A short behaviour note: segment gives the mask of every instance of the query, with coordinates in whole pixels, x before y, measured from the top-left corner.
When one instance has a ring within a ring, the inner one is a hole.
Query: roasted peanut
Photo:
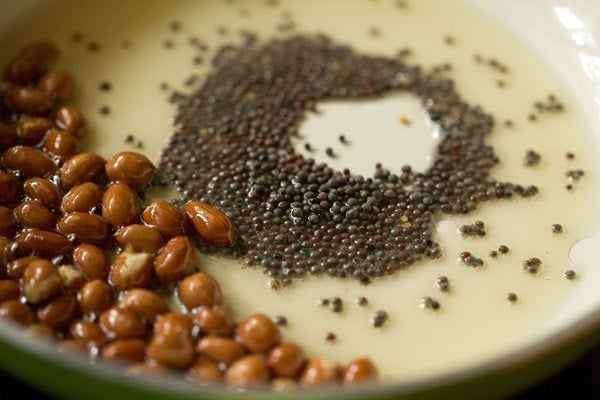
[[[145,358],[146,342],[145,340],[134,338],[126,338],[112,341],[104,346],[103,347],[101,352],[102,358],[108,361],[132,363],[142,362]]]
[[[137,316],[140,320],[154,323],[157,316],[170,311],[166,303],[159,295],[152,291],[145,289],[132,289],[127,291],[119,303],[119,307],[129,310]]]
[[[16,219],[23,228],[27,228],[45,230],[51,231],[56,223],[54,214],[41,203],[37,201],[25,201],[17,206],[14,210],[14,215]]]
[[[106,243],[110,236],[110,229],[107,223],[101,216],[82,212],[73,212],[66,215],[58,221],[56,227],[58,232],[66,236],[71,237],[75,243],[86,243],[100,245]]]
[[[178,281],[193,272],[195,258],[194,248],[187,236],[178,236],[170,239],[160,251],[154,261],[154,270],[159,281],[163,283],[174,282]]]
[[[169,367],[181,369],[190,366],[195,358],[194,342],[192,334],[192,329],[193,325],[190,319],[185,314],[171,313],[159,315],[154,325],[154,335],[146,350],[147,356],[158,363]]]
[[[50,157],[40,150],[33,147],[18,145],[20,146],[14,146],[8,149],[3,153],[2,160],[3,165],[8,169],[18,171],[26,177],[46,177],[53,174],[57,169],[57,167]]]
[[[235,361],[245,355],[246,351],[243,346],[231,339],[215,336],[205,336],[198,342],[196,350],[202,355],[218,363],[223,363],[226,365],[230,365]]]
[[[72,337],[76,340],[86,344],[86,345],[99,346],[103,345],[107,340],[106,336],[97,323],[86,320],[80,319],[72,322],[69,327],[69,332]]]
[[[68,238],[61,234],[49,231],[35,229],[31,229],[23,232],[16,238],[15,242],[17,245],[17,252],[23,255],[30,255],[32,252],[44,258],[52,258],[66,253],[71,247],[71,243]]]
[[[79,138],[83,137],[85,135],[86,127],[86,122],[79,110],[73,106],[66,105],[59,108],[56,112],[56,118],[55,122],[57,126],[69,132],[76,137]]]
[[[109,223],[116,227],[120,227],[134,223],[140,214],[140,200],[133,190],[127,185],[123,183],[116,183],[109,186],[104,193],[102,201],[102,215]]]
[[[60,70],[54,70],[46,73],[42,76],[38,82],[38,88],[46,94],[51,99],[57,101],[61,101],[68,100],[73,95],[75,87],[75,83],[73,78],[70,73]]]
[[[201,306],[208,306],[223,305],[223,296],[219,285],[216,280],[206,273],[198,272],[183,279],[178,286],[178,296],[181,302],[186,306],[189,311]]]
[[[18,87],[14,87],[8,88],[5,94],[8,106],[14,111],[25,114],[35,116],[44,116],[48,115],[51,109],[52,103],[50,99],[43,91],[30,87]]]
[[[11,126],[7,124],[0,121],[0,150],[4,150],[10,147],[15,145],[17,141],[17,134],[15,129]]]
[[[155,229],[151,227],[139,224],[131,224],[120,229],[115,236],[115,239],[118,245],[122,248],[126,248],[129,244],[135,251],[155,254],[162,247],[163,243],[162,235]]]
[[[309,388],[337,384],[340,378],[340,366],[338,363],[325,358],[317,356],[309,360],[308,364],[305,367],[300,378],[300,383],[302,387]]]
[[[265,352],[281,341],[281,335],[278,327],[270,318],[263,314],[255,313],[244,320],[237,326],[236,333],[236,339],[252,352]]]
[[[36,117],[21,115],[17,123],[16,131],[19,142],[19,144],[32,146],[40,143],[48,131],[54,126],[50,119],[42,117]]]
[[[78,293],[79,306],[83,314],[94,316],[98,315],[113,305],[115,298],[113,290],[106,282],[96,279],[85,284]]]
[[[42,322],[56,329],[61,329],[69,325],[77,316],[78,309],[77,308],[77,301],[73,295],[67,294],[63,294],[53,299],[48,303],[37,309],[37,317],[41,323]]]
[[[206,203],[198,201],[190,201],[183,207],[193,225],[197,234],[206,242],[210,244],[222,246],[232,246],[237,236],[237,230],[234,224],[226,214],[210,205]]]
[[[252,387],[266,385],[270,378],[270,373],[263,355],[259,354],[252,354],[241,358],[234,362],[225,373],[225,381],[229,386],[236,387]]]
[[[186,235],[187,229],[187,222],[185,213],[178,207],[163,200],[157,200],[144,209],[141,218],[146,224],[155,228],[164,236],[170,238],[176,236],[181,236]]]
[[[44,302],[59,294],[61,287],[62,279],[57,269],[57,267],[47,260],[42,259],[30,262],[23,272],[22,283],[22,290],[23,294],[29,303],[36,304]]]
[[[0,236],[4,236],[4,237],[12,239],[17,229],[17,221],[14,216],[14,214],[12,210],[4,206],[0,206]]]
[[[23,193],[22,185],[18,178],[13,174],[8,172],[0,171],[0,204],[6,206],[13,205],[19,201]]]
[[[86,182],[74,186],[65,194],[62,200],[61,208],[64,213],[79,212],[92,213],[101,203],[102,195],[103,193],[101,188],[96,183],[90,182]]]
[[[18,279],[22,278],[24,272],[31,262],[38,260],[43,260],[42,258],[35,256],[27,256],[25,257],[18,258],[9,262],[6,267],[6,271],[9,278],[14,279]]]
[[[186,372],[186,378],[194,381],[210,383],[214,383],[222,381],[224,376],[223,371],[219,367],[217,363],[204,357],[199,357]]]
[[[24,331],[25,335],[33,336],[47,340],[57,340],[59,336],[57,331],[53,328],[43,323],[36,322],[38,323],[33,323],[27,326]]]
[[[34,314],[30,307],[26,304],[22,303],[17,299],[10,299],[0,303],[0,318],[7,318],[24,325],[27,325],[33,322],[34,318]]]
[[[192,319],[195,325],[198,326],[203,334],[216,336],[227,337],[232,336],[234,328],[234,323],[221,308],[213,307],[203,307],[193,314]]]
[[[23,49],[20,53],[10,60],[5,69],[3,76],[5,80],[14,84],[24,84],[32,82],[42,76],[47,70],[50,64],[54,62],[58,56],[59,52],[55,45],[49,42],[37,42],[31,44]]]
[[[96,181],[101,175],[103,171],[105,162],[103,158],[94,153],[79,153],[68,160],[60,167],[59,174],[62,188],[67,190],[78,184],[90,181]]]
[[[23,184],[23,188],[27,196],[33,200],[36,200],[40,202],[47,208],[51,210],[57,210],[61,202],[62,194],[56,185],[48,179],[36,177],[25,179]]]
[[[378,373],[377,369],[370,359],[366,358],[360,358],[352,361],[347,365],[343,372],[343,383],[348,386],[351,385],[377,382],[378,378]]]
[[[83,244],[76,247],[73,251],[73,257],[74,265],[81,270],[84,276],[87,280],[102,279],[106,279],[109,273],[109,263],[103,251],[96,246],[89,244]]]
[[[20,290],[19,285],[16,281],[8,279],[4,280],[0,280],[0,302],[11,299],[18,299],[21,294]]]
[[[102,313],[99,318],[99,325],[108,338],[113,339],[144,338],[146,335],[146,329],[143,323],[130,311],[116,307],[111,307]]]
[[[152,275],[152,269],[153,257],[147,253],[139,253],[126,249],[114,258],[110,268],[110,280],[113,286],[120,290],[126,290],[136,288],[141,288],[148,287],[151,281]]]
[[[124,151],[116,154],[106,162],[105,171],[107,176],[111,181],[116,182],[124,183],[135,189],[144,187],[148,185],[152,179],[155,168],[151,161],[145,156],[139,153]]]
[[[43,144],[43,149],[49,154],[63,161],[80,152],[80,147],[79,142],[70,132],[54,128],[53,128],[50,129],[45,137]]]
[[[286,378],[297,378],[301,372],[306,360],[303,350],[296,344],[291,342],[290,342],[285,342],[276,346],[269,351],[266,362],[276,376]]]

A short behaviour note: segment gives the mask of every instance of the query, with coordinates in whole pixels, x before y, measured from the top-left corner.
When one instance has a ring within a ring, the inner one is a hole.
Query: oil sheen
[[[538,196],[483,203],[475,213],[442,218],[435,228],[435,239],[441,244],[443,256],[436,261],[424,260],[407,269],[364,286],[352,280],[309,277],[277,291],[268,286],[269,279],[258,269],[244,268],[237,261],[199,256],[199,268],[218,278],[231,311],[238,319],[257,311],[287,317],[288,325],[282,329],[285,338],[300,343],[310,355],[322,354],[343,362],[359,356],[370,356],[379,367],[384,382],[410,382],[473,367],[543,339],[559,325],[569,299],[575,296],[592,271],[568,259],[572,245],[596,232],[598,215],[589,212],[599,201],[597,144],[570,93],[526,44],[494,20],[456,0],[380,1],[174,1],[111,0],[91,2],[57,0],[27,11],[1,34],[2,63],[29,40],[53,39],[62,51],[60,66],[73,72],[79,85],[75,101],[90,123],[86,147],[106,157],[125,149],[145,152],[155,162],[171,131],[175,110],[161,84],[183,91],[193,90],[210,71],[210,58],[221,44],[242,42],[241,30],[256,32],[261,40],[279,35],[324,33],[360,52],[395,57],[402,48],[411,48],[407,63],[419,63],[425,68],[450,63],[450,75],[466,102],[480,105],[498,121],[488,140],[501,160],[491,173],[497,180],[539,186]],[[426,168],[438,132],[415,100],[401,95],[367,104],[346,102],[319,105],[320,115],[309,116],[302,127],[297,151],[304,152],[303,144],[309,140],[316,150],[312,156],[337,168],[347,167],[368,177],[378,161],[395,172],[406,162]],[[561,113],[541,113],[535,122],[528,119],[536,101],[545,100],[551,93],[566,106]],[[483,220],[487,234],[482,238],[463,238],[458,232],[459,226]],[[460,252],[467,250],[484,260],[484,266],[470,269],[458,261]],[[344,301],[344,310],[337,314],[318,304],[320,299],[338,296]],[[339,144],[338,137],[343,132],[349,141],[335,161],[326,156],[324,148]],[[544,264],[535,276],[522,270],[522,261],[538,256]],[[567,170],[583,168],[585,176],[568,191]],[[525,151],[533,149],[543,157],[536,167],[524,167]],[[378,310],[385,310],[390,317],[382,327],[374,328],[369,321]],[[441,303],[438,311],[423,309],[419,304],[425,295]],[[434,282],[441,275],[449,277],[450,290],[439,292]],[[510,251],[492,259],[487,253],[504,243]],[[492,57],[509,68],[504,75],[488,65]],[[195,36],[209,47],[201,54],[189,42]],[[140,149],[124,142],[128,134],[144,143]],[[562,274],[570,268],[578,272],[577,279],[567,281]],[[563,234],[553,234],[551,225],[562,224]],[[170,198],[174,194],[157,190],[151,195]],[[98,90],[103,81],[111,82],[111,91]],[[361,307],[354,300],[363,295],[369,304]],[[337,341],[325,341],[326,332],[336,333]],[[194,74],[199,78],[191,87],[184,82]],[[516,303],[505,299],[510,291],[518,295]],[[88,50],[89,42],[98,42],[97,52]],[[348,117],[351,112],[361,116],[359,124]],[[106,116],[98,112],[105,104],[111,108]],[[404,115],[412,122],[409,126],[398,121]],[[82,34],[79,42],[72,39],[74,32]],[[200,54],[203,63],[191,62]],[[512,127],[503,125],[507,118],[513,122]],[[173,30],[172,21],[181,24]]]

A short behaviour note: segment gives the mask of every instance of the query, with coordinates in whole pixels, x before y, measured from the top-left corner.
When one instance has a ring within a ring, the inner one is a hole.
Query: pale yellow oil
[[[86,148],[107,157],[120,150],[139,150],[124,142],[129,133],[144,143],[140,150],[157,162],[161,148],[173,130],[174,107],[167,102],[168,92],[160,89],[161,82],[187,92],[184,82],[191,74],[208,75],[211,55],[220,44],[241,42],[240,30],[259,32],[261,39],[282,34],[276,26],[292,21],[296,29],[286,33],[324,33],[365,53],[392,56],[406,46],[414,52],[406,60],[429,67],[449,62],[452,66],[451,76],[466,102],[479,105],[496,116],[498,124],[489,138],[502,162],[492,171],[496,179],[540,187],[539,195],[530,199],[516,199],[485,203],[474,214],[441,218],[434,236],[440,242],[444,257],[435,261],[425,261],[366,286],[350,280],[310,277],[279,291],[272,290],[262,272],[229,260],[201,257],[200,269],[215,275],[224,290],[229,310],[239,319],[255,311],[286,316],[289,323],[283,330],[284,338],[300,343],[309,355],[323,354],[343,362],[359,356],[370,356],[378,366],[385,381],[409,382],[473,366],[537,340],[552,329],[555,316],[586,278],[585,268],[569,261],[569,249],[581,239],[593,234],[598,226],[598,215],[590,212],[600,199],[597,144],[570,94],[531,49],[497,23],[457,1],[405,0],[406,7],[399,7],[397,1],[342,0],[330,1],[279,1],[275,7],[266,1],[154,1],[142,0],[70,1],[56,0],[33,8],[0,36],[1,63],[31,40],[52,39],[61,47],[60,66],[74,73],[79,85],[75,101],[90,122]],[[431,143],[426,141],[411,147],[411,140],[402,129],[420,129],[430,137],[435,129],[423,119],[423,113],[409,101],[399,105],[398,113],[375,113],[371,124],[375,130],[380,117],[395,121],[404,114],[418,125],[387,124],[390,134],[384,147],[381,140],[371,140],[372,145],[348,145],[334,167],[354,166],[353,170],[366,174],[381,157],[385,167],[399,168],[391,162],[405,158],[427,165]],[[535,102],[553,94],[567,107],[563,113],[542,115],[535,123],[527,120]],[[462,224],[483,220],[488,228],[486,238],[464,238],[456,231]],[[370,132],[346,132],[352,128],[336,125],[345,118],[338,112],[337,117],[322,122],[306,121],[334,132],[344,131],[357,140]],[[194,35],[211,47],[200,67],[191,63],[197,53],[188,41]],[[485,266],[475,269],[462,266],[457,257],[465,249],[484,259]],[[339,315],[317,305],[320,297],[342,297],[345,309]],[[498,73],[484,63],[474,62],[474,54],[495,58],[509,67],[508,74]],[[567,191],[566,170],[582,167],[586,174],[573,191]],[[544,264],[537,276],[525,273],[521,267],[522,260],[537,256]],[[335,136],[318,139],[307,136],[320,151],[313,155],[321,161],[329,161],[322,150],[328,143],[337,143]],[[523,167],[523,156],[529,148],[542,154],[542,162],[534,168]],[[387,311],[390,319],[379,330],[371,326],[370,319],[378,309]],[[442,309],[433,312],[419,307],[423,295],[439,300]],[[450,290],[444,294],[435,287],[436,277],[443,275],[450,279]],[[492,260],[487,253],[504,243],[511,251]],[[568,267],[578,271],[578,278],[569,282],[562,274]],[[557,236],[550,231],[553,223],[563,224],[564,232]],[[365,308],[354,304],[358,296],[365,296],[370,303]],[[113,90],[104,93],[98,89],[101,82],[110,81]],[[91,40],[100,44],[98,52],[90,52],[86,46]],[[519,300],[513,304],[506,300],[507,292],[517,293]],[[323,338],[329,330],[337,335],[337,340],[329,343]],[[398,144],[398,153],[385,156],[385,148]],[[168,26],[173,20],[182,23],[177,33]],[[99,108],[110,105],[110,115],[100,115]],[[74,42],[72,33],[81,32],[82,41]],[[512,119],[514,127],[503,127],[504,119]],[[565,152],[574,152],[575,160],[567,160]],[[165,41],[172,41],[172,48],[165,47]]]

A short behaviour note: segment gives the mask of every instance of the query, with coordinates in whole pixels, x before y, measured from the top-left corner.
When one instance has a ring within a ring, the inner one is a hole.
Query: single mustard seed
[[[371,325],[375,327],[380,327],[387,321],[388,317],[388,315],[386,311],[380,310],[375,313],[371,320]]]
[[[504,254],[508,253],[509,249],[506,245],[501,245],[498,247],[498,251],[503,254]]]
[[[273,321],[276,325],[281,326],[287,326],[287,324],[288,322],[286,317],[282,315],[278,315],[273,318]]]
[[[406,115],[402,115],[399,120],[403,125],[410,125],[411,121],[410,120]]]
[[[327,332],[325,335],[325,340],[331,342],[331,341],[335,341],[337,339],[337,335],[335,333],[331,332]]]
[[[106,92],[111,90],[112,88],[112,87],[111,83],[107,81],[104,81],[99,84],[99,89]]]
[[[566,154],[566,158],[570,160],[573,160],[575,158],[575,154],[571,152],[567,152]]]
[[[450,283],[448,278],[445,276],[441,276],[437,278],[436,283],[437,288],[441,291],[444,292],[448,291],[450,287]]]
[[[347,138],[343,134],[338,137],[340,138],[338,138],[341,143],[346,144],[348,143]]]
[[[552,233],[557,234],[561,234],[563,232],[563,228],[562,225],[558,224],[554,223],[556,224],[552,224],[551,229],[552,229]]]
[[[498,256],[498,252],[496,250],[492,250],[489,252],[489,256],[493,258],[496,258]]]
[[[326,154],[330,157],[335,157],[335,154],[332,148],[331,147],[327,147],[326,150]]]
[[[90,42],[89,42],[87,46],[87,49],[92,52],[96,52],[99,51],[100,47],[99,43],[94,41]]]
[[[426,296],[421,299],[420,306],[425,309],[438,310],[440,307],[440,303],[432,298],[428,296]]]
[[[566,279],[571,280],[575,279],[576,277],[576,273],[574,270],[570,269],[567,270],[563,273],[565,274],[563,274]]]
[[[99,113],[102,115],[106,115],[110,114],[110,107],[106,105],[104,105],[99,109]]]
[[[321,298],[319,301],[319,305],[321,306],[325,306],[329,305],[330,301],[329,299],[325,298]]]
[[[329,304],[330,308],[333,312],[338,313],[342,311],[343,309],[343,302],[340,297],[335,297],[331,299],[330,298]]]
[[[75,32],[71,35],[71,39],[72,41],[77,43],[82,41],[83,37],[83,34],[80,32]]]
[[[304,144],[304,146],[305,150],[310,152],[311,151],[313,150],[312,145],[311,147],[310,142],[309,144],[308,142]]]
[[[518,300],[518,296],[514,293],[513,292],[509,292],[506,296],[507,300],[513,303],[517,301]]]
[[[165,40],[163,43],[163,46],[167,49],[172,49],[175,45],[173,41],[169,40]]]
[[[356,304],[360,306],[364,306],[368,305],[368,299],[366,297],[362,296],[361,296],[356,299]]]

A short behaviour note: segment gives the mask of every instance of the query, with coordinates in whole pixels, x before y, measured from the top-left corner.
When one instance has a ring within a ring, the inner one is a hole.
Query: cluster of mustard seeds
[[[478,107],[469,105],[460,98],[451,80],[436,72],[427,72],[417,65],[407,65],[400,59],[360,55],[348,46],[336,44],[324,35],[297,36],[260,43],[253,37],[240,46],[229,45],[221,47],[212,62],[213,71],[192,94],[175,93],[172,99],[177,105],[176,130],[163,152],[160,163],[161,181],[177,186],[183,202],[197,199],[216,205],[228,214],[239,229],[240,239],[234,247],[224,249],[200,245],[203,250],[241,259],[246,265],[257,266],[277,284],[288,285],[296,278],[309,274],[354,278],[366,283],[375,278],[391,274],[424,258],[435,259],[441,255],[441,248],[432,238],[432,228],[440,214],[464,214],[475,210],[480,202],[519,196],[527,197],[537,194],[537,187],[495,181],[489,171],[499,160],[485,140],[494,125],[494,119]],[[320,101],[332,99],[354,99],[375,97],[394,91],[406,91],[419,98],[424,109],[443,132],[430,167],[419,173],[406,164],[400,171],[390,171],[378,163],[372,177],[353,174],[349,169],[339,171],[296,152],[292,139],[298,135],[298,127],[307,113],[316,112]]]

